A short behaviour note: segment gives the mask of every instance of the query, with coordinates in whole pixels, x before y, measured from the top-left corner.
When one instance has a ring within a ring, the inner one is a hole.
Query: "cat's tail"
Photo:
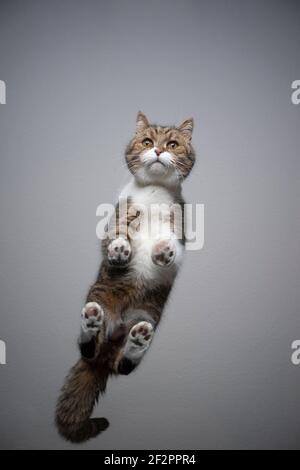
[[[56,409],[56,425],[61,435],[68,440],[75,442],[81,442],[95,436],[108,427],[109,423],[105,418],[90,419],[91,414],[95,404],[98,400],[99,394],[105,392],[108,375],[106,371],[99,372],[99,369],[95,369],[91,364],[80,359],[70,371],[67,377],[59,398]]]

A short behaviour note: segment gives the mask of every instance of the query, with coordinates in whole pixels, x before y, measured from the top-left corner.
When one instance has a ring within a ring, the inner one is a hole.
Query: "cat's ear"
[[[178,130],[180,130],[186,139],[189,141],[192,139],[192,134],[194,123],[193,118],[190,118],[186,120],[178,127]]]
[[[136,124],[136,132],[137,134],[142,132],[147,128],[149,127],[149,123],[146,117],[143,113],[139,111],[137,115]]]

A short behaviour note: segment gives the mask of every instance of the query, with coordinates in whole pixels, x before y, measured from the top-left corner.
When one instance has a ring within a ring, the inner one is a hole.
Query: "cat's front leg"
[[[107,256],[108,262],[111,266],[122,267],[126,267],[131,259],[131,255],[132,251],[130,242],[126,237],[120,236],[113,240],[108,244],[107,251]]]
[[[154,243],[151,255],[153,263],[159,266],[164,267],[168,267],[174,264],[174,262],[178,262],[181,255],[181,249],[177,240],[172,238],[167,238],[165,239],[161,239]]]
[[[119,209],[117,209],[117,220],[113,221],[112,225],[107,233],[107,236],[104,242],[104,252],[107,256],[107,260],[110,266],[114,266],[118,268],[126,267],[131,259],[132,251],[129,232],[131,230],[136,230],[138,226],[138,219],[141,213],[134,206],[130,206],[130,211],[127,211],[124,217],[119,217]],[[131,227],[129,231],[129,227]]]

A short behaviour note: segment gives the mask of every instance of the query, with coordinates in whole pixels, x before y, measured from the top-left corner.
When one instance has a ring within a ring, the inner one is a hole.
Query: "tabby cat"
[[[139,112],[137,116],[136,131],[126,150],[126,162],[134,178],[122,191],[113,216],[107,227],[102,243],[103,259],[96,282],[90,289],[81,316],[81,329],[79,343],[81,358],[69,373],[57,404],[56,421],[59,431],[64,437],[74,442],[82,441],[96,435],[109,425],[105,418],[89,419],[100,393],[104,393],[108,377],[113,374],[129,374],[138,366],[149,347],[182,260],[184,244],[183,216],[178,217],[178,207],[182,210],[184,205],[181,193],[181,183],[189,174],[194,164],[195,156],[191,143],[193,126],[193,119],[188,119],[179,126],[165,127],[150,124],[144,114]]]

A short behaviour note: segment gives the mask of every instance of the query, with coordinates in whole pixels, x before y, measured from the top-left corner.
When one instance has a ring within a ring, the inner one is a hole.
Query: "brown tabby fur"
[[[129,267],[118,268],[109,264],[107,257],[107,248],[111,240],[109,236],[112,230],[116,229],[116,236],[123,233],[129,240],[128,225],[134,220],[138,220],[139,213],[128,210],[125,219],[119,218],[119,207],[116,206],[116,222],[111,222],[107,230],[107,236],[102,243],[103,260],[96,281],[90,288],[86,302],[96,302],[103,307],[105,314],[105,327],[101,330],[93,344],[91,343],[92,357],[82,357],[71,370],[62,389],[56,411],[56,424],[61,435],[74,442],[80,442],[96,435],[107,427],[108,423],[104,418],[98,419],[90,419],[93,408],[100,394],[105,391],[107,380],[110,375],[118,373],[118,365],[122,357],[121,351],[128,334],[133,325],[137,322],[136,318],[124,318],[124,312],[130,308],[146,310],[153,320],[153,327],[157,326],[172,286],[169,284],[156,286],[146,282],[142,277],[134,277]],[[142,163],[139,156],[142,150],[142,141],[147,137],[156,141],[158,146],[163,148],[169,140],[176,140],[178,144],[175,163],[182,181],[188,174],[194,163],[194,152],[189,140],[184,133],[189,131],[190,120],[178,128],[172,127],[150,126],[145,116],[139,113],[138,117],[139,127],[136,134],[127,147],[126,152],[126,160],[130,171],[134,174]],[[104,333],[109,330],[109,334]]]

